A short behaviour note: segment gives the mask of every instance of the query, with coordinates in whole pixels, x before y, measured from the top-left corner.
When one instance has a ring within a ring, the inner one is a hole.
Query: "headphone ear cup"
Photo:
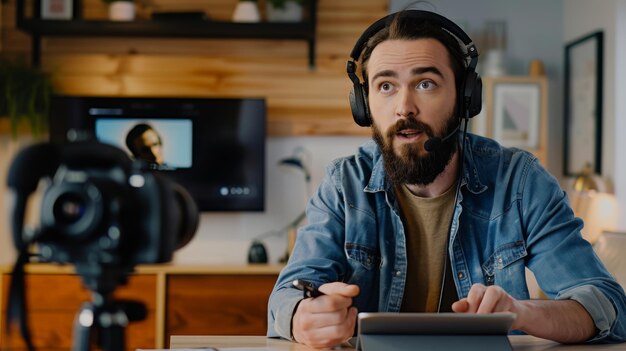
[[[464,83],[463,92],[463,101],[460,102],[461,106],[462,118],[472,118],[479,114],[482,108],[482,79],[476,72],[471,69],[467,71]]]
[[[361,127],[367,127],[371,126],[371,121],[369,113],[369,108],[367,102],[366,92],[362,84],[355,84],[349,95],[350,105],[354,121]]]

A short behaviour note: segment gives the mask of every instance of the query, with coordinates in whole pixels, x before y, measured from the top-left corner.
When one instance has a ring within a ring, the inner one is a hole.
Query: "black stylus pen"
[[[317,297],[323,295],[324,295],[324,293],[318,290],[312,283],[305,280],[299,279],[297,279],[292,282],[293,286],[302,291],[303,291],[304,298],[313,297]]]

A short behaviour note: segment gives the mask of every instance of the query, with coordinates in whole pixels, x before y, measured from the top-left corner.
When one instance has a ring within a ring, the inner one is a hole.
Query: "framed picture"
[[[511,77],[492,77],[484,79],[485,93],[485,108],[487,115],[487,122],[486,135],[496,140],[504,146],[521,148],[535,153],[541,161],[545,161],[546,130],[547,122],[546,118],[547,112],[547,81],[544,77],[509,76]]]
[[[71,20],[73,16],[73,0],[41,0],[41,19],[64,20]]]
[[[540,113],[540,89],[538,85],[521,83],[510,83],[502,82],[494,85],[494,138],[506,146],[534,149],[538,147],[538,141]]]
[[[564,174],[572,176],[580,173],[587,164],[597,174],[601,175],[602,135],[602,124],[603,46],[603,32],[595,32],[566,44],[565,50],[564,139]]]

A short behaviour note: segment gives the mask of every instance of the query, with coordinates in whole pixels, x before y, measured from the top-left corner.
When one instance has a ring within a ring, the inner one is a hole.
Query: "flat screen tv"
[[[265,100],[256,98],[159,98],[54,96],[51,103],[50,120],[50,137],[52,142],[66,143],[68,131],[72,129],[94,135],[99,141],[114,145],[126,151],[133,158],[143,159],[150,169],[164,173],[185,187],[195,200],[201,211],[264,211],[264,177],[265,171],[266,109]]]

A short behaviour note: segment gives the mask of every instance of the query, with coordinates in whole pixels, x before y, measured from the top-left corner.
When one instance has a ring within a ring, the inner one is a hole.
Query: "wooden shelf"
[[[204,20],[189,21],[167,20],[138,20],[125,22],[117,21],[76,19],[72,20],[48,20],[37,18],[25,18],[24,1],[18,1],[16,8],[16,18],[17,28],[30,34],[32,38],[32,63],[39,66],[41,51],[41,37],[128,37],[193,38],[242,39],[270,39],[303,40],[307,41],[308,45],[309,66],[313,69],[315,65],[315,35],[317,0],[308,0],[308,18],[303,22],[268,22],[244,23]]]
[[[54,20],[41,20],[25,19],[17,26],[22,30],[33,35],[50,36],[80,36],[84,37],[97,36],[104,37],[108,36],[123,37],[156,37],[223,38],[230,39],[237,38],[260,39],[307,39],[315,37],[310,30],[309,22],[287,23],[273,23],[267,22],[247,23],[205,21],[169,21],[138,20],[126,22],[122,22],[99,20],[70,20],[66,21]]]

